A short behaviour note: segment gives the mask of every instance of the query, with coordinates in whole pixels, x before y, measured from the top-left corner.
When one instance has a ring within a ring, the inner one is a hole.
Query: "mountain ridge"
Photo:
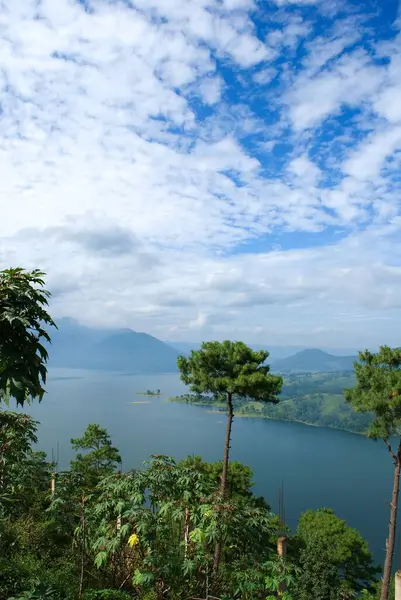
[[[59,320],[58,329],[51,332],[52,343],[49,349],[50,358],[48,367],[57,367],[129,372],[138,374],[161,373],[178,373],[177,358],[180,353],[189,354],[190,350],[199,348],[201,343],[181,342],[174,346],[172,342],[162,341],[152,335],[127,328],[104,329],[88,327],[68,318]],[[268,361],[273,371],[284,372],[331,372],[352,370],[356,355],[337,356],[320,349],[300,349],[296,346],[271,346]],[[251,346],[256,350],[269,348],[259,344]]]
[[[336,356],[319,349],[307,349],[299,352],[292,356],[272,362],[272,369],[281,372],[322,372],[353,371],[353,364],[357,359],[357,355],[340,356]]]
[[[139,374],[178,372],[177,363],[178,351],[151,335],[126,328],[112,329],[97,329],[84,326],[71,319],[66,320],[61,319],[58,324],[59,329],[52,333],[52,343],[49,349],[49,367],[79,368],[84,369],[127,372]]]

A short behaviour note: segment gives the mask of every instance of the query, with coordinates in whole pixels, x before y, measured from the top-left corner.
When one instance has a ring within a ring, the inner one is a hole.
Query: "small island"
[[[154,391],[148,389],[144,392],[136,392],[137,395],[152,396],[161,396],[162,394],[160,390],[161,389],[158,389]]]

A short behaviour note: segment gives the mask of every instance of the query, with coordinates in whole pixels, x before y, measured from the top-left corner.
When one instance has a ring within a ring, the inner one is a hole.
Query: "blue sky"
[[[3,0],[0,9],[0,162],[2,169],[0,192],[5,216],[0,223],[0,264],[43,268],[53,294],[52,309],[56,317],[69,316],[87,324],[131,327],[169,340],[236,339],[265,344],[301,344],[307,346],[370,347],[385,343],[400,346],[401,270],[400,230],[401,102],[401,12],[398,2],[350,2],[339,0],[56,0]]]

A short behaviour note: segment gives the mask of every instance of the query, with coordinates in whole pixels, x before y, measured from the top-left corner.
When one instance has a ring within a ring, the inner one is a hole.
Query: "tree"
[[[32,451],[31,445],[37,442],[36,431],[37,422],[27,415],[8,411],[0,411],[0,516],[11,516],[15,518],[22,513],[28,513],[30,508],[40,499],[44,492],[48,490],[50,466],[46,461],[44,453]]]
[[[204,342],[200,350],[193,350],[189,357],[179,356],[178,361],[178,366],[181,373],[181,378],[184,383],[190,386],[191,391],[202,394],[209,393],[218,398],[224,397],[228,410],[228,417],[224,449],[223,468],[221,480],[221,488],[222,496],[226,495],[227,489],[227,481],[232,422],[234,416],[233,399],[237,397],[246,399],[277,403],[277,395],[281,392],[282,382],[282,377],[270,374],[270,367],[264,363],[270,354],[266,351],[254,351],[243,343],[239,342],[223,341],[225,342]]]
[[[229,496],[235,498],[242,498],[259,506],[264,508],[270,512],[271,508],[263,497],[258,497],[254,495],[251,489],[254,484],[252,480],[253,474],[251,468],[238,461],[230,461],[228,471],[228,486]],[[211,482],[216,486],[220,480],[222,469],[222,462],[215,462],[211,463],[203,461],[202,456],[189,456],[180,462],[180,465],[196,469],[209,477]]]
[[[392,496],[390,507],[389,532],[386,547],[386,551],[380,600],[388,600],[395,541],[401,466],[401,439],[400,435],[401,415],[401,348],[392,349],[387,346],[382,346],[377,354],[366,351],[359,353],[359,362],[354,363],[355,374],[357,381],[354,388],[345,390],[345,398],[354,408],[358,412],[369,412],[373,414],[373,420],[368,432],[368,436],[376,440],[381,438],[385,443],[394,464],[394,472]],[[390,440],[393,435],[398,435],[398,448],[394,451]]]
[[[44,328],[45,325],[56,326],[46,309],[50,294],[44,287],[43,273],[37,269],[29,272],[19,268],[0,271],[0,400],[9,401],[10,397],[14,397],[18,405],[22,405],[34,398],[41,400],[45,392],[44,386],[47,372],[46,365],[48,354],[41,340],[50,341],[50,336]]]
[[[85,454],[78,453],[75,460],[71,461],[71,472],[80,474],[83,486],[88,488],[93,489],[101,478],[112,473],[115,470],[116,464],[121,463],[121,458],[118,449],[113,446],[109,435],[106,429],[101,427],[97,424],[89,424],[82,437],[71,439],[71,443],[74,450],[81,450],[90,451]]]
[[[178,361],[178,366],[181,373],[181,378],[184,383],[190,386],[191,391],[202,394],[208,393],[217,398],[224,398],[227,404],[228,416],[224,446],[223,465],[220,490],[221,497],[223,501],[227,495],[228,485],[228,471],[232,424],[234,416],[233,401],[235,397],[266,402],[277,402],[277,395],[281,392],[282,378],[271,374],[269,366],[264,363],[270,354],[266,351],[254,351],[242,342],[223,341],[225,342],[204,342],[199,350],[192,350],[189,357],[179,356]],[[217,573],[220,560],[221,547],[218,541],[216,547],[214,569]]]
[[[317,534],[309,538],[307,546],[300,551],[300,574],[297,580],[297,592],[296,596],[297,600],[341,600],[340,591],[340,583],[336,567],[331,563],[329,545],[326,540],[321,539]]]
[[[178,463],[166,456],[155,456],[145,469],[104,478],[99,485],[100,494],[92,499],[94,504],[88,514],[88,530],[96,533],[97,537],[92,545],[96,553],[96,565],[116,571],[113,585],[131,588],[132,580],[138,596],[155,590],[159,599],[216,596],[230,598],[238,597],[239,571],[243,574],[241,578],[241,598],[248,600],[265,597],[264,577],[270,569],[262,569],[260,564],[269,559],[271,543],[276,533],[276,520],[265,507],[258,506],[244,493],[240,483],[239,494],[225,501],[225,510],[221,512],[221,503],[215,492],[215,481],[208,464],[197,460],[187,459]],[[222,535],[225,551],[218,581],[211,580],[215,542],[218,534]],[[246,581],[257,587],[260,594],[244,595]],[[117,514],[121,515],[120,529],[115,526]]]
[[[344,520],[338,518],[332,509],[320,509],[315,511],[309,510],[302,514],[299,520],[297,531],[297,537],[306,551],[314,544],[316,536],[326,544],[326,564],[328,569],[335,569],[337,573],[336,580],[339,584],[343,598],[353,597],[363,589],[372,591],[376,580],[377,568],[373,566],[372,556],[369,550],[368,545],[358,531],[348,526]]]

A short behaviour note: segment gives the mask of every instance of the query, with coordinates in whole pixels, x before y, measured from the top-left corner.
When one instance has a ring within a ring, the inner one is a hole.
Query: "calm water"
[[[286,517],[289,526],[294,528],[300,513],[308,508],[331,507],[352,526],[358,529],[368,541],[377,561],[383,561],[388,514],[388,505],[392,484],[392,463],[383,444],[344,432],[295,424],[257,419],[236,418],[233,427],[232,458],[251,466],[254,472],[255,492],[265,497],[274,510],[278,511],[278,489],[284,481]],[[138,467],[152,454],[164,454],[182,458],[190,454],[200,454],[207,460],[218,460],[222,456],[225,416],[209,412],[205,408],[165,402],[166,397],[183,393],[185,388],[176,375],[133,376],[61,369],[54,369],[49,372],[48,393],[42,403],[31,407],[30,412],[41,424],[39,428],[40,448],[51,454],[59,441],[61,469],[66,466],[72,455],[69,443],[70,438],[81,436],[88,423],[97,423],[107,428],[123,457],[123,468]],[[146,398],[135,393],[148,389],[161,389],[164,395],[160,398]],[[136,405],[131,402],[149,402]]]

